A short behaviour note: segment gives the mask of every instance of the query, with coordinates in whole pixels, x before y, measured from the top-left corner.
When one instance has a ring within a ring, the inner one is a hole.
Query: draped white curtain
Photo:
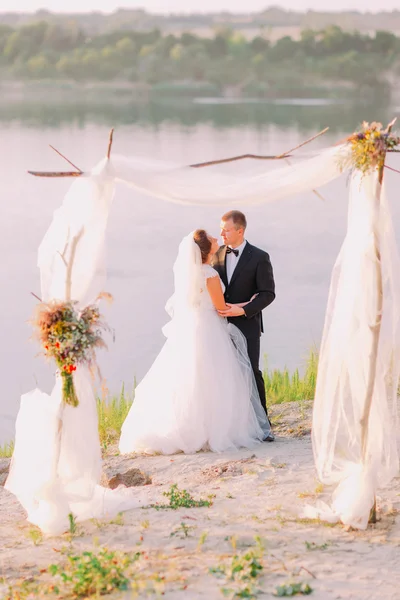
[[[348,151],[345,144],[320,151],[312,157],[280,160],[258,160],[248,159],[201,168],[181,167],[155,160],[139,158],[131,158],[115,155],[110,158],[110,175],[142,192],[171,202],[189,205],[243,207],[280,200],[325,185],[340,175],[342,162]]]
[[[143,504],[143,494],[133,490],[111,490],[99,486],[102,469],[96,405],[92,376],[86,366],[79,366],[73,376],[79,404],[77,408],[63,403],[61,379],[58,375],[51,396],[37,389],[23,395],[16,423],[15,448],[10,471],[5,487],[17,497],[27,512],[27,519],[48,534],[56,535],[68,530],[70,512],[79,521],[90,518],[102,518]],[[38,261],[41,278],[41,293],[43,301],[72,299],[78,302],[78,306],[83,307],[95,300],[105,284],[104,247],[105,232],[114,192],[114,182],[108,176],[108,164],[103,160],[90,177],[77,180],[73,183],[60,208],[56,210],[51,224],[39,248]]]
[[[360,529],[366,528],[377,488],[388,484],[398,472],[399,464],[397,441],[397,389],[400,365],[400,265],[390,210],[385,191],[379,184],[378,172],[361,177],[359,173],[353,174],[350,187],[347,234],[333,270],[331,285],[320,354],[316,394],[314,405],[312,436],[316,467],[321,481],[327,484],[338,484],[331,507],[322,504],[315,510],[308,509],[307,515],[336,520]],[[372,400],[368,422],[364,424],[366,444],[364,451],[362,446],[363,428],[362,420],[365,415],[369,381],[373,381]],[[376,357],[374,361],[374,336],[379,336]],[[379,297],[382,287],[382,301]]]

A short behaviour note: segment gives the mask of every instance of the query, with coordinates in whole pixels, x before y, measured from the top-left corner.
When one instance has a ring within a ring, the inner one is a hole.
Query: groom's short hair
[[[246,229],[247,225],[247,221],[245,215],[240,211],[236,210],[232,210],[230,211],[229,211],[223,215],[221,220],[224,221],[232,220],[236,229],[237,229],[241,228]]]

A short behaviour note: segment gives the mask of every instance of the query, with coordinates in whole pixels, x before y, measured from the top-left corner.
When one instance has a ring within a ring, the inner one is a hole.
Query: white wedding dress
[[[119,448],[122,453],[139,452],[171,454],[179,452],[192,453],[202,450],[218,452],[244,447],[251,448],[269,434],[270,426],[261,405],[249,359],[247,353],[246,340],[239,330],[218,315],[207,289],[206,279],[220,276],[211,266],[201,264],[200,251],[193,240],[193,234],[189,234],[181,243],[179,255],[174,267],[175,277],[175,293],[166,308],[173,318],[163,329],[167,340],[151,368],[136,389],[134,402],[123,425]]]

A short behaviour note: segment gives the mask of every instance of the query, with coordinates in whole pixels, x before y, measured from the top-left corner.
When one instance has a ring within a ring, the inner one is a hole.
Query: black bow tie
[[[227,251],[226,249],[227,254],[231,253],[231,252],[235,254],[236,257],[240,256],[239,255],[239,251],[238,249],[234,249],[230,247],[227,247]]]

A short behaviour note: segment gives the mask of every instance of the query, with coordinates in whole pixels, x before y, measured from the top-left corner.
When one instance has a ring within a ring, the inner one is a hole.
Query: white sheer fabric
[[[54,212],[53,220],[40,245],[38,253],[38,266],[40,270],[42,301],[47,302],[53,299],[66,299],[67,294],[72,300],[78,300],[80,305],[84,306],[94,301],[99,292],[104,290],[106,279],[106,271],[104,257],[104,242],[109,213],[112,204],[115,188],[114,180],[109,175],[109,162],[105,158],[93,170],[90,177],[81,177],[75,180],[65,197],[62,206]],[[72,275],[67,276],[69,267]]]
[[[301,158],[290,166],[282,166],[282,161],[264,161],[246,160],[204,168],[181,167],[159,161],[141,158],[129,158],[113,155],[110,161],[110,174],[118,181],[124,182],[143,192],[162,199],[180,204],[199,205],[228,205],[233,208],[238,205],[242,207],[275,201],[325,185],[340,175],[342,159],[348,152],[347,146],[341,145],[336,147],[326,149],[309,158]]]
[[[134,402],[122,429],[120,448],[121,453],[140,452],[171,454],[178,452],[193,453],[203,449],[220,452],[241,447],[252,447],[270,432],[269,424],[261,405],[247,352],[246,340],[239,330],[218,315],[208,293],[206,281],[211,277],[220,277],[210,265],[202,265],[200,251],[194,241],[192,232],[181,241],[177,260],[174,265],[175,293],[166,308],[173,318],[163,329],[167,341],[147,374],[136,389]]]
[[[377,173],[365,176],[355,173],[352,177],[350,192],[347,234],[334,268],[333,273],[320,354],[312,433],[316,467],[321,481],[327,484],[339,484],[335,492],[332,508],[322,505],[316,509],[307,508],[307,515],[336,520],[360,529],[366,528],[377,488],[386,485],[398,472],[399,465],[397,443],[397,391],[400,363],[400,266],[390,211],[384,188],[381,192]],[[376,244],[379,250],[383,292],[382,316],[376,366],[371,364],[373,342],[379,307],[378,291],[379,287]],[[366,404],[368,380],[371,367],[374,368],[375,381],[368,424],[365,457],[362,451],[362,420]]]
[[[74,375],[74,382],[79,400],[78,407],[64,405],[62,399],[61,380],[58,376],[51,396],[37,389],[22,396],[16,427],[15,449],[10,472],[5,487],[17,497],[27,512],[27,519],[48,534],[58,534],[68,529],[69,523],[68,514],[72,513],[78,521],[93,517],[100,518],[113,515],[120,511],[143,504],[147,490],[107,490],[99,485],[102,464],[97,424],[96,400],[94,394],[92,377],[86,367],[78,367]],[[107,174],[108,163],[104,160],[89,179],[83,178],[74,182],[60,209],[55,212],[53,221],[39,249],[39,265],[41,277],[43,301],[74,299],[82,306],[94,301],[103,288],[105,271],[102,265],[104,253],[104,236],[113,194],[113,185]]]

